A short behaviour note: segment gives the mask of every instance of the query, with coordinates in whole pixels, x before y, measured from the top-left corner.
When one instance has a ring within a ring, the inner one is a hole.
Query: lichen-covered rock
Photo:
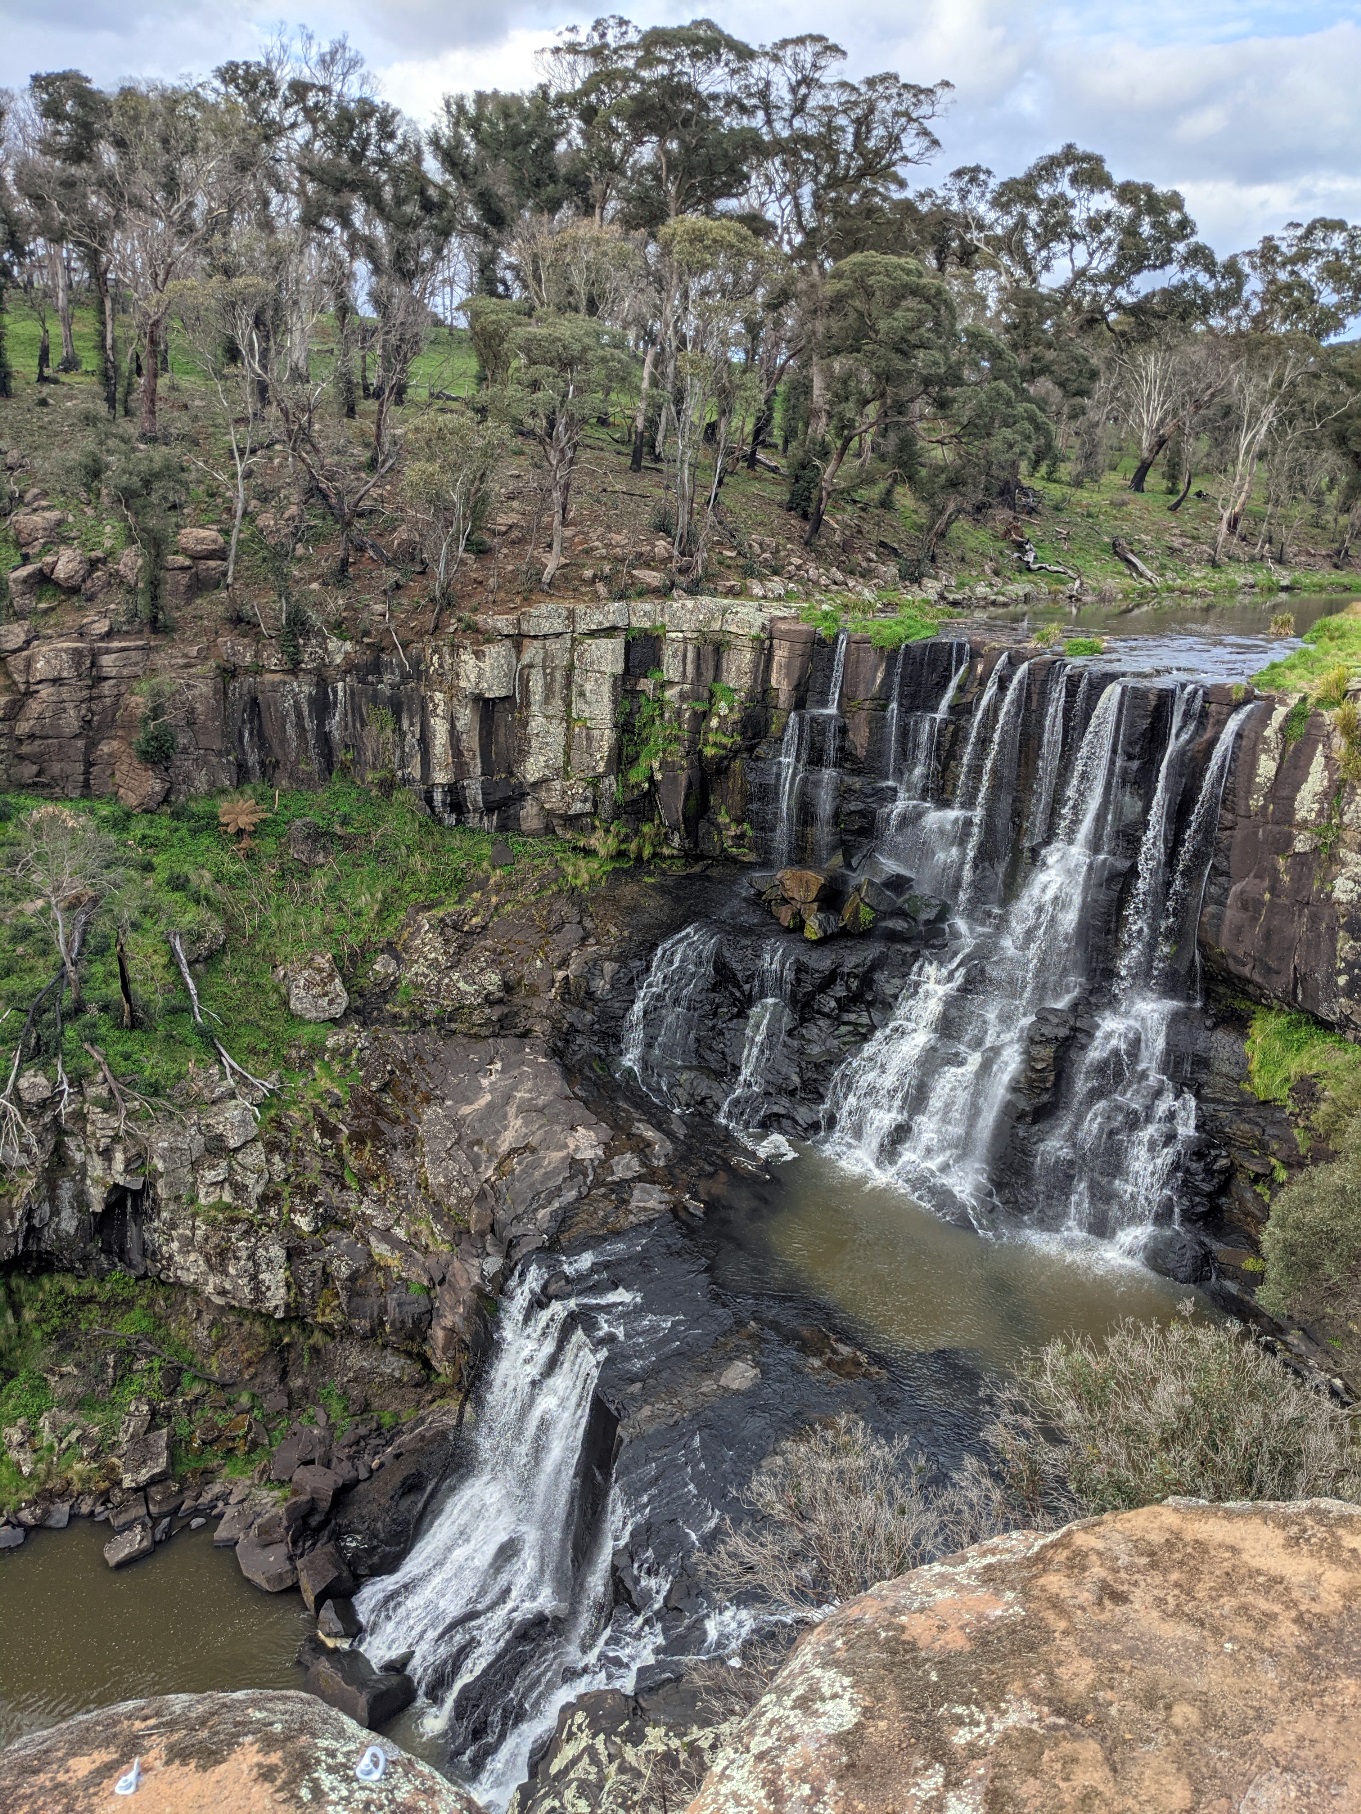
[[[15,513],[9,520],[9,527],[20,549],[25,553],[38,548],[52,539],[66,520],[64,513],[54,509],[39,509]]]
[[[89,561],[79,549],[68,547],[59,551],[53,563],[50,577],[53,583],[64,591],[79,591],[91,572]]]
[[[1361,1806],[1361,1507],[1332,1501],[1224,1506],[1176,1501],[1077,1523],[1051,1535],[1016,1532],[876,1588],[844,1606],[805,1637],[707,1778],[689,1814],[836,1814],[894,1809],[987,1814],[1170,1814],[1175,1811],[1322,1809]]]
[[[194,560],[220,561],[224,559],[227,551],[227,544],[220,531],[210,527],[186,528],[178,533],[176,545],[179,554]]]
[[[301,1019],[315,1023],[337,1020],[345,1013],[349,1005],[349,997],[332,956],[328,953],[316,953],[284,970],[282,979],[285,984],[290,1012]]]
[[[139,1757],[142,1775],[135,1799],[127,1803],[141,1814],[184,1814],[209,1809],[225,1814],[288,1814],[304,1808],[341,1814],[481,1814],[477,1803],[430,1768],[383,1740],[388,1762],[380,1783],[358,1782],[354,1771],[373,1735],[310,1694],[251,1690],[229,1694],[177,1695],[120,1703],[17,1740],[0,1755],[0,1804],[8,1814],[105,1814],[115,1804],[112,1786]]]

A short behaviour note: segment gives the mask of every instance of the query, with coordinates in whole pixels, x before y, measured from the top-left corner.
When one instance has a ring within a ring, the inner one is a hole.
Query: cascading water
[[[749,1133],[760,1126],[760,1113],[766,1096],[767,1080],[790,1029],[792,1018],[788,997],[794,966],[794,952],[787,941],[772,941],[766,946],[756,981],[757,995],[747,1019],[740,1069],[733,1088],[721,1106],[718,1118],[723,1126],[740,1133]]]
[[[561,1265],[572,1287],[567,1295],[544,1299],[544,1266],[526,1265],[501,1305],[495,1359],[481,1395],[470,1466],[430,1519],[396,1573],[367,1582],[357,1597],[365,1653],[377,1664],[402,1651],[414,1652],[408,1668],[428,1705],[425,1726],[447,1738],[451,1756],[485,1806],[500,1811],[526,1773],[531,1751],[568,1700],[594,1687],[631,1687],[636,1670],[656,1652],[655,1623],[640,1615],[614,1617],[610,1572],[612,1545],[628,1515],[611,1486],[605,1503],[592,1502],[589,1449],[598,1378],[613,1322],[637,1315],[636,1295],[591,1281],[597,1256],[586,1253]],[[588,1314],[596,1327],[593,1341],[581,1326]]]
[[[848,638],[843,630],[836,641],[826,696],[821,704],[790,712],[784,729],[778,761],[777,812],[773,853],[777,869],[799,859],[818,865],[827,862],[836,836],[836,816],[843,724],[840,711]]]
[[[1030,1030],[1040,1008],[1069,1001],[1080,984],[1078,930],[1110,861],[1112,836],[1119,822],[1115,776],[1123,728],[1125,689],[1108,685],[1082,738],[1061,810],[1058,832],[997,928],[961,924],[958,946],[946,961],[925,960],[889,1023],[843,1066],[834,1079],[829,1104],[831,1153],[854,1169],[901,1188],[944,1214],[964,1212],[980,1227],[989,1226],[1001,1204],[994,1178],[1011,1086],[1024,1060]],[[978,820],[989,816],[981,782],[990,769],[996,786],[1015,786],[1001,762],[980,766]],[[1004,709],[997,714],[993,748],[1013,735],[1012,717]]]
[[[620,1064],[655,1100],[671,1105],[670,1085],[676,1071],[694,1060],[704,991],[709,981],[718,940],[717,931],[701,922],[694,922],[660,945],[624,1024]]]

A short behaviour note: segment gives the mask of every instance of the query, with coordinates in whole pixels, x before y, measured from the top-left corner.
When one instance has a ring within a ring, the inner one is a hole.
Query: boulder
[[[9,527],[19,548],[26,554],[52,540],[66,520],[63,512],[53,509],[18,512],[9,518]]]
[[[154,1521],[181,1509],[184,1499],[184,1490],[172,1480],[165,1480],[152,1485],[148,1489],[146,1494],[148,1514]]]
[[[12,1525],[2,1525],[0,1529],[0,1551],[15,1549],[22,1545],[26,1538],[27,1532],[22,1526]]]
[[[314,868],[322,866],[330,859],[331,851],[330,841],[320,825],[308,818],[301,818],[290,824],[285,841],[287,852],[292,859],[305,867]]]
[[[9,623],[0,626],[0,657],[7,657],[21,651],[32,639],[33,633],[30,626],[24,623]],[[10,578],[12,587],[13,574],[17,569],[11,571]]]
[[[1361,1806],[1361,1746],[1354,1715],[1361,1693],[1361,1507],[1330,1500],[1224,1506],[1172,1499],[1164,1504],[1079,1522],[1052,1534],[1012,1533],[885,1584],[841,1607],[803,1639],[708,1775],[688,1814],[801,1814],[810,1809],[987,1809],[989,1814],[1170,1813],[1174,1810],[1279,1811]]]
[[[461,1789],[384,1738],[387,1765],[379,1785],[359,1783],[354,1770],[370,1741],[369,1732],[310,1694],[253,1689],[236,1693],[186,1694],[120,1703],[16,1740],[4,1753],[4,1810],[14,1814],[106,1814],[114,1806],[113,1785],[137,1756],[143,1773],[137,1799],[126,1804],[156,1814],[196,1814],[206,1809],[225,1814],[281,1814],[287,1809],[327,1810],[329,1814],[481,1814],[478,1806]]]
[[[305,1679],[306,1690],[367,1728],[377,1729],[415,1700],[416,1688],[412,1679],[402,1671],[378,1671],[361,1652],[332,1650],[312,1664]]]
[[[170,1473],[169,1428],[150,1431],[127,1444],[122,1455],[122,1484],[125,1489],[139,1489],[165,1477]]]
[[[46,577],[41,566],[36,563],[26,563],[11,569],[7,576],[10,607],[16,612],[25,613],[32,610],[36,601],[38,587]]]
[[[329,1438],[312,1425],[298,1425],[279,1443],[271,1455],[270,1466],[270,1478],[281,1484],[289,1483],[299,1468],[308,1463],[319,1462],[325,1463],[330,1454]]]
[[[271,1508],[258,1518],[251,1533],[251,1538],[257,1545],[272,1546],[289,1542],[295,1532],[303,1523],[313,1508],[311,1498],[303,1493],[295,1493],[282,1503]]]
[[[62,1530],[68,1527],[74,1503],[70,1500],[64,1500],[51,1504],[42,1519],[42,1528],[54,1530]]]
[[[282,971],[290,1012],[307,1022],[320,1023],[339,1019],[348,1010],[349,998],[333,958],[329,953],[317,953]]]
[[[827,888],[827,877],[818,871],[787,866],[776,874],[775,882],[784,898],[801,906],[811,906],[821,898]]]
[[[227,565],[225,561],[199,560],[194,563],[198,591],[202,593],[217,590],[225,583]]]
[[[108,1540],[103,1547],[104,1558],[110,1567],[116,1569],[151,1553],[154,1547],[153,1531],[150,1521],[144,1518]]]
[[[17,1085],[19,1096],[26,1106],[35,1107],[49,1100],[53,1094],[53,1085],[44,1073],[35,1069],[27,1069],[20,1074]]]
[[[239,1566],[246,1579],[267,1592],[275,1593],[287,1590],[297,1584],[297,1571],[286,1542],[261,1542],[253,1531],[237,1543],[236,1552]]]
[[[78,591],[88,578],[91,570],[89,561],[78,549],[67,547],[58,552],[49,577],[55,585],[66,591]]]
[[[178,534],[176,542],[178,553],[195,561],[224,561],[227,553],[227,544],[219,529],[209,527],[186,528]]]
[[[297,1565],[298,1581],[304,1602],[309,1611],[315,1612],[329,1601],[339,1598],[347,1603],[354,1586],[350,1573],[334,1543],[324,1543],[300,1559]]]
[[[364,1627],[351,1598],[340,1596],[327,1599],[318,1613],[317,1626],[318,1635],[330,1645],[347,1642],[358,1636]]]
[[[308,1464],[299,1468],[292,1477],[292,1485],[297,1492],[310,1498],[314,1506],[323,1516],[329,1513],[335,1495],[343,1485],[342,1476],[330,1468],[314,1464]]]
[[[235,1547],[248,1532],[255,1519],[255,1510],[247,1500],[237,1504],[229,1506],[217,1526],[213,1536],[214,1547]]]
[[[122,552],[113,569],[117,578],[126,588],[133,589],[140,583],[142,560],[140,549],[130,546]]]
[[[129,1529],[139,1521],[148,1518],[148,1511],[145,1493],[138,1492],[122,1500],[110,1508],[108,1518],[111,1529],[116,1533]]]

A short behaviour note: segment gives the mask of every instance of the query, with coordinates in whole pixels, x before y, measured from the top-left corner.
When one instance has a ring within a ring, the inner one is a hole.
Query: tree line
[[[886,505],[904,488],[915,503],[914,569],[926,574],[956,520],[1017,499],[1035,471],[1090,484],[1127,450],[1136,492],[1161,468],[1173,512],[1206,474],[1217,506],[1212,558],[1287,552],[1302,513],[1332,501],[1344,560],[1361,519],[1361,355],[1343,336],[1361,309],[1361,229],[1339,219],[1296,222],[1223,259],[1200,239],[1180,193],[1112,174],[1101,155],[1068,144],[1006,178],[975,164],[925,183],[950,85],[844,74],[845,52],[817,33],[754,48],[707,21],[644,29],[612,16],[558,35],[530,91],[449,96],[426,131],[381,97],[355,51],[305,34],[194,83],[129,82],[106,91],[75,70],[39,74],[5,100],[0,193],[0,334],[6,294],[39,321],[38,380],[79,366],[72,323],[78,303],[93,308],[98,380],[110,422],[132,421],[143,454],[91,451],[87,482],[146,496],[167,482],[159,390],[172,334],[190,355],[221,415],[218,477],[234,508],[233,557],[261,449],[281,441],[337,527],[342,574],[356,548],[390,558],[363,526],[375,492],[395,473],[440,595],[446,596],[488,501],[508,435],[526,436],[538,451],[551,527],[543,585],[559,571],[581,441],[598,419],[626,414],[634,469],[660,461],[668,477],[666,528],[677,574],[702,576],[731,472],[778,455],[812,545],[843,487],[872,481]],[[412,367],[439,319],[466,321],[483,382],[468,405],[409,408]],[[0,336],[0,395],[13,385]]]

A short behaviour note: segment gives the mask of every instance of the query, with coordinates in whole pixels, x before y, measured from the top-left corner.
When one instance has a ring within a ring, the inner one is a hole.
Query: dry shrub
[[[1102,1345],[1087,1338],[1053,1341],[1023,1361],[1014,1380],[997,1392],[997,1416],[985,1432],[1016,1524],[1052,1525],[1074,1517],[1143,1506],[1174,1495],[1217,1501],[1291,1500],[1316,1496],[1361,1499],[1361,1465],[1352,1417],[1231,1327],[1193,1323],[1187,1314],[1166,1326],[1123,1319]]]
[[[764,1461],[743,1498],[755,1516],[739,1526],[726,1521],[717,1544],[702,1566],[706,1579],[722,1599],[742,1597],[773,1617],[807,1621],[827,1607],[993,1532],[995,1497],[973,1471],[941,1489],[928,1486],[929,1465],[904,1438],[881,1438],[856,1417],[845,1416],[812,1427],[781,1443]]]

